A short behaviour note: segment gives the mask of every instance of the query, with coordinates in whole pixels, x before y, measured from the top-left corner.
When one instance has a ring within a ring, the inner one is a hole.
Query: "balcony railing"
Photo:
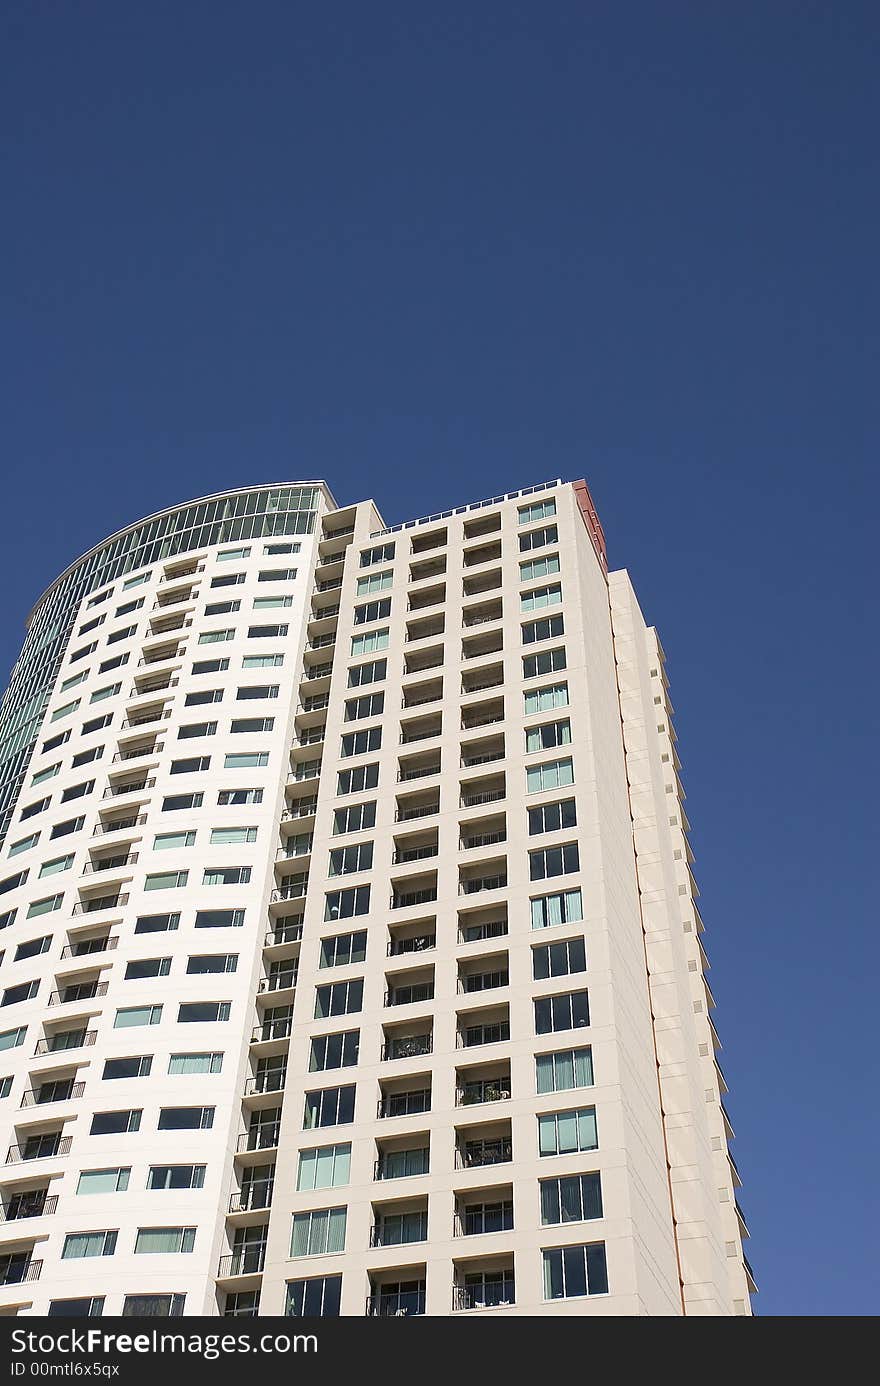
[[[421,1003],[434,999],[434,985],[433,981],[428,983],[392,988],[385,992],[384,1005],[388,1007]]]
[[[398,809],[395,814],[395,822],[401,822],[436,815],[439,811],[439,802],[428,805],[425,805],[409,809]]]
[[[6,1267],[0,1274],[0,1285],[5,1286],[34,1281],[40,1278],[43,1263],[42,1259],[35,1259],[31,1258],[24,1262],[12,1257]]]
[[[291,1035],[292,1020],[289,1016],[285,1018],[267,1021],[253,1028],[250,1044],[255,1044],[287,1039]]]
[[[74,943],[65,945],[61,953],[61,960],[91,956],[116,949],[119,941],[118,936],[112,935],[95,939],[82,940]]]
[[[433,1045],[432,1034],[396,1038],[385,1042],[381,1049],[381,1057],[383,1061],[414,1058],[432,1053]]]
[[[455,1164],[458,1169],[469,1169],[512,1162],[512,1140],[508,1137],[490,1140],[467,1141],[457,1145],[455,1151]]]
[[[463,794],[460,799],[460,806],[463,808],[468,808],[499,801],[505,799],[506,795],[506,788],[467,795]]]
[[[513,1201],[505,1200],[494,1205],[498,1213],[491,1215],[481,1213],[479,1217],[469,1221],[469,1209],[466,1205],[455,1210],[453,1220],[453,1238],[473,1236],[502,1231],[510,1231],[514,1229]]]
[[[442,690],[420,697],[408,696],[405,692],[401,701],[401,707],[406,709],[421,706],[439,701],[442,697]]]
[[[453,1292],[453,1309],[457,1311],[475,1309],[481,1309],[506,1305],[512,1305],[515,1301],[515,1289],[513,1276],[501,1282],[492,1281],[478,1287],[469,1287],[455,1286]]]
[[[266,1248],[264,1244],[257,1246],[250,1246],[223,1256],[219,1259],[218,1272],[218,1278],[227,1278],[261,1273],[264,1267]]]
[[[286,1068],[282,1068],[255,1075],[246,1080],[244,1091],[245,1095],[260,1095],[284,1091],[286,1079]]]
[[[366,1315],[373,1317],[399,1317],[425,1314],[426,1293],[424,1289],[389,1293],[377,1293],[368,1297],[366,1303]]]
[[[392,864],[397,865],[437,857],[439,850],[438,844],[435,843],[416,848],[395,850],[392,855]]]
[[[129,900],[129,894],[124,892],[110,895],[95,897],[77,902],[73,907],[71,912],[73,916],[88,914],[108,909],[117,909],[127,904]]]
[[[461,837],[459,847],[463,850],[471,850],[507,841],[506,829],[493,832],[488,832],[467,837]]]
[[[480,973],[473,973],[458,977],[457,982],[457,994],[469,994],[500,988],[509,985],[509,974],[507,970],[499,969]]]
[[[281,972],[265,976],[259,979],[258,992],[262,994],[277,991],[283,991],[295,988],[297,980],[297,969],[292,969],[285,972]]]
[[[102,797],[105,799],[119,797],[134,793],[138,793],[155,786],[155,777],[148,777],[143,779],[122,784],[109,786],[105,789]]]
[[[228,1210],[229,1214],[242,1213],[267,1209],[271,1206],[274,1180],[262,1180],[253,1182],[230,1196]]]
[[[107,859],[84,863],[82,874],[86,875],[120,869],[137,863],[139,854],[135,852],[112,857]]]
[[[505,758],[505,751],[502,749],[492,752],[488,752],[484,754],[471,756],[462,756],[460,764],[464,768],[471,768],[481,765],[496,762]]]
[[[165,744],[161,742],[154,742],[147,745],[126,750],[117,751],[112,758],[111,763],[115,764],[129,761],[157,754],[163,750]]]
[[[465,944],[508,935],[508,919],[498,919],[475,925],[467,925],[460,927],[458,934],[458,943]]]
[[[43,1159],[57,1158],[68,1154],[72,1144],[72,1136],[59,1136],[52,1144],[47,1142],[45,1147],[41,1144],[33,1146],[14,1144],[8,1148],[6,1159],[7,1164]]]
[[[406,1235],[403,1229],[395,1227],[393,1223],[390,1227],[383,1222],[371,1224],[369,1236],[369,1247],[403,1246],[423,1242],[427,1239],[427,1214],[425,1214],[422,1225],[410,1230],[417,1230],[420,1235],[416,1236]]]
[[[436,901],[437,897],[437,889],[435,887],[426,889],[398,894],[393,894],[390,898],[390,907],[393,909],[406,908]]]
[[[472,1082],[456,1088],[456,1106],[466,1106],[482,1104],[505,1100],[509,1100],[511,1096],[509,1075],[505,1078]]]
[[[507,887],[507,875],[497,875],[495,876],[466,879],[459,882],[459,894],[466,895]]]
[[[121,727],[122,730],[132,729],[164,720],[171,716],[171,709],[169,708],[136,716],[130,716],[123,720]]]
[[[123,818],[107,823],[98,823],[93,830],[93,836],[99,836],[143,825],[147,820],[147,814],[140,814]]]
[[[427,1113],[431,1109],[431,1089],[421,1089],[408,1092],[384,1096],[377,1104],[377,1117],[381,1119]]]
[[[8,1196],[5,1206],[0,1206],[0,1221],[8,1222],[55,1214],[59,1197],[42,1189]]]
[[[432,950],[436,945],[436,934],[425,934],[403,939],[392,939],[387,946],[387,956],[395,956]]]
[[[255,1127],[239,1135],[236,1146],[236,1153],[245,1153],[275,1149],[278,1145],[280,1126],[279,1122],[268,1125]]]
[[[318,801],[316,797],[299,800],[287,810],[283,811],[281,818],[282,822],[288,820],[312,816],[316,812]]]
[[[95,982],[75,985],[51,992],[48,999],[48,1007],[75,1003],[88,1000],[105,995],[109,985],[108,981],[97,981]]]
[[[468,1048],[509,1041],[510,1037],[509,1022],[498,1022],[500,1023],[467,1027],[457,1032],[456,1038],[457,1048]]]
[[[23,1108],[73,1100],[81,1097],[85,1090],[85,1083],[81,1081],[67,1084],[67,1091],[62,1090],[57,1092],[52,1091],[46,1096],[42,1096],[42,1089],[28,1089],[23,1093],[20,1105]]]
[[[270,897],[270,902],[275,903],[304,898],[307,892],[308,882],[302,882],[289,887],[285,887],[273,890]]]
[[[269,947],[283,945],[298,942],[302,939],[303,931],[303,925],[301,921],[293,923],[285,923],[277,928],[268,930],[264,938],[264,946]]]
[[[405,782],[439,774],[442,766],[438,763],[429,766],[398,770],[397,778],[398,782]]]
[[[40,1057],[52,1053],[66,1052],[70,1050],[94,1046],[97,1036],[97,1030],[77,1030],[61,1032],[54,1035],[39,1039],[35,1048],[35,1057]]]

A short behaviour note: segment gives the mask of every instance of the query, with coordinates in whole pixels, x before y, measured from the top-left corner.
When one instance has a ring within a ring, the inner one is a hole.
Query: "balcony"
[[[375,1222],[370,1228],[369,1243],[370,1248],[409,1245],[427,1241],[427,1209],[412,1214],[388,1215]]]
[[[455,1168],[462,1170],[504,1164],[512,1161],[512,1139],[508,1136],[492,1139],[463,1140],[455,1145]]]
[[[72,916],[80,916],[110,909],[120,909],[129,902],[129,893],[116,893],[100,896],[96,896],[85,900],[81,900],[74,905],[71,912]]]
[[[461,1084],[456,1087],[455,1105],[458,1107],[487,1104],[511,1099],[510,1072],[492,1078],[478,1079]]]
[[[392,864],[399,865],[429,859],[437,856],[439,850],[437,841],[419,846],[406,848],[401,847],[394,850],[392,856]]]
[[[127,695],[130,699],[146,696],[178,686],[179,680],[170,673],[152,678],[141,678],[130,687]]]
[[[164,743],[155,741],[126,750],[119,750],[112,757],[111,764],[118,764],[157,755],[164,749]]]
[[[504,686],[504,675],[503,664],[499,663],[462,675],[461,692],[464,697]]]
[[[418,890],[397,892],[393,893],[390,898],[390,908],[395,909],[408,908],[437,901],[437,887],[433,886]]]
[[[147,822],[147,814],[136,814],[97,824],[93,830],[93,836],[100,836],[141,826]]]
[[[463,791],[460,798],[460,808],[472,808],[487,804],[503,801],[506,797],[506,786],[501,788],[489,789],[468,793]],[[503,837],[497,840],[504,840]]]
[[[85,863],[82,869],[82,875],[88,875],[108,871],[118,870],[137,863],[138,859],[138,852],[124,853],[97,860],[93,860]]]
[[[506,953],[492,958],[482,959],[478,962],[470,962],[462,968],[457,979],[457,992],[461,995],[470,995],[509,986],[509,973]]]
[[[50,1135],[31,1138],[23,1144],[13,1144],[8,1149],[5,1163],[8,1164],[60,1157],[69,1154],[72,1143],[72,1135],[62,1136],[56,1133]]]
[[[97,1030],[76,1029],[78,1030],[62,1031],[38,1040],[34,1053],[36,1058],[52,1053],[66,1052],[75,1049],[94,1046],[97,1036]]]
[[[409,582],[413,584],[444,576],[447,570],[447,560],[445,555],[410,564],[409,572]]]
[[[411,686],[403,691],[401,702],[401,708],[410,709],[431,704],[441,700],[443,695],[443,679],[436,679],[431,681]]]
[[[384,1005],[387,1008],[396,1006],[417,1004],[434,999],[434,980],[414,984],[394,986],[385,992]]]
[[[464,628],[471,628],[494,623],[502,619],[503,615],[502,601],[500,600],[483,602],[470,607],[465,608],[462,613],[462,624]]]
[[[416,651],[407,650],[404,657],[404,676],[427,672],[434,669],[444,667],[444,656],[443,647],[439,646]]]
[[[429,802],[416,804],[408,807],[401,807],[398,799],[398,807],[395,812],[395,822],[405,822],[435,815],[440,811],[439,799],[434,799]],[[404,806],[408,803],[405,799]]]
[[[515,1301],[515,1285],[512,1267],[509,1272],[488,1275],[477,1284],[456,1285],[453,1290],[453,1311],[494,1308],[513,1305]]]
[[[89,1000],[106,995],[109,985],[108,981],[93,981],[75,984],[51,992],[48,999],[48,1006],[51,1007]]]
[[[40,1278],[43,1263],[42,1259],[34,1259],[28,1254],[13,1254],[0,1259],[0,1286],[6,1286],[35,1281]]]
[[[511,1187],[505,1186],[501,1188],[494,1187],[484,1191],[484,1201],[475,1204],[472,1193],[468,1201],[457,1203],[453,1220],[453,1238],[470,1237],[514,1230],[514,1213]]]
[[[303,899],[306,895],[308,887],[308,878],[282,887],[272,891],[270,897],[270,903],[274,904]]]
[[[156,782],[155,777],[145,777],[140,779],[112,785],[106,787],[101,798],[105,799],[121,797],[131,794],[139,794],[154,787]]]
[[[322,663],[307,666],[303,675],[303,681],[308,682],[314,682],[331,676],[333,669],[333,661],[327,661]]]
[[[499,915],[496,911],[490,909],[470,911],[459,915],[458,943],[465,944],[477,942],[505,936],[508,934],[508,922],[506,914]]]
[[[399,738],[399,745],[409,745],[436,738],[442,734],[442,724],[439,714],[435,718],[405,724]]]
[[[431,1088],[421,1088],[404,1091],[383,1094],[377,1105],[377,1118],[383,1119],[427,1113],[431,1108]]]
[[[250,1041],[252,1045],[269,1043],[277,1041],[283,1041],[289,1039],[292,1027],[292,1017],[276,1018],[264,1022],[253,1029]]]
[[[116,949],[119,941],[118,937],[114,935],[81,940],[64,946],[61,953],[62,960],[91,956]]]
[[[273,947],[296,943],[301,941],[303,932],[303,924],[301,919],[294,921],[286,920],[274,928],[267,931],[264,937],[264,947]]]
[[[318,801],[316,796],[295,801],[289,808],[282,812],[281,822],[311,817],[316,813]]]
[[[463,557],[464,568],[472,568],[501,558],[502,547],[500,541],[481,545],[465,550]]]
[[[470,752],[463,751],[460,761],[461,768],[471,768],[505,759],[505,749],[503,744],[482,750]]]
[[[462,660],[469,661],[483,658],[489,655],[498,653],[503,650],[503,629],[495,629],[495,630],[466,638],[462,642]]]
[[[440,761],[432,761],[426,764],[409,765],[405,766],[401,765],[397,772],[397,782],[407,782],[440,774],[441,768]]]
[[[409,1059],[431,1054],[433,1049],[433,1034],[428,1034],[391,1038],[382,1045],[381,1052],[381,1061],[389,1061],[401,1059]]]
[[[164,646],[159,649],[144,654],[138,661],[137,667],[147,667],[181,658],[185,652],[185,645],[179,645],[175,642],[172,646]]]
[[[75,1082],[71,1080],[63,1083],[53,1083],[45,1084],[37,1089],[29,1089],[24,1092],[20,1104],[21,1108],[40,1106],[77,1099],[81,1097],[86,1089],[83,1081]]]
[[[473,833],[460,838],[460,850],[471,850],[501,843],[507,840],[506,827],[490,831]]]
[[[264,994],[291,990],[295,989],[297,980],[297,968],[292,968],[261,977],[258,984],[258,994]]]
[[[510,1028],[508,1020],[501,1020],[494,1022],[490,1022],[467,1026],[459,1029],[456,1034],[456,1044],[458,1048],[467,1048],[480,1047],[485,1045],[506,1042],[510,1040]]]
[[[152,724],[170,717],[172,708],[163,705],[153,711],[146,711],[136,715],[130,715],[121,723],[121,730],[134,729],[145,725]]]
[[[279,1136],[280,1122],[276,1121],[269,1124],[254,1127],[239,1134],[236,1145],[236,1153],[241,1154],[257,1152],[264,1152],[277,1149]]]
[[[286,1077],[286,1066],[277,1069],[273,1069],[257,1074],[246,1080],[244,1091],[245,1096],[255,1096],[281,1092],[285,1089]]]
[[[265,1260],[266,1245],[249,1246],[225,1255],[220,1258],[218,1266],[218,1279],[225,1279],[241,1276],[259,1274],[263,1271]]]
[[[393,1148],[385,1150],[380,1147],[381,1153],[379,1158],[375,1161],[373,1174],[374,1182],[392,1179],[416,1177],[429,1173],[429,1146],[423,1146],[412,1148]]]
[[[366,1315],[370,1317],[399,1317],[425,1315],[426,1294],[424,1281],[417,1288],[381,1292],[368,1296],[366,1303]]]
[[[430,933],[411,935],[407,937],[392,938],[387,947],[387,956],[399,956],[424,952],[436,947],[436,933]]]
[[[501,889],[507,887],[507,877],[506,872],[488,876],[482,876],[462,878],[459,883],[459,895],[469,895],[489,890]]]
[[[410,594],[406,609],[410,612],[416,612],[446,603],[446,587],[444,582],[431,588],[421,588]]]
[[[274,1179],[267,1179],[250,1182],[239,1191],[229,1196],[228,1214],[240,1214],[270,1209],[274,1185]]]
[[[58,1196],[49,1193],[47,1188],[43,1188],[8,1194],[5,1205],[0,1205],[0,1223],[53,1215],[57,1210]]]

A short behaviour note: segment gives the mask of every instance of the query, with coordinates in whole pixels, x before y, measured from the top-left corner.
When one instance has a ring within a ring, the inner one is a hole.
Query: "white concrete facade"
[[[372,501],[339,510],[322,483],[289,483],[308,521],[280,530],[274,487],[219,498],[256,516],[252,537],[190,546],[90,586],[76,602],[0,848],[0,1106],[6,1161],[0,1165],[0,1312],[137,1314],[724,1315],[751,1313],[725,1112],[662,652],[624,573],[606,574],[603,539],[584,484],[553,483],[387,531]]]

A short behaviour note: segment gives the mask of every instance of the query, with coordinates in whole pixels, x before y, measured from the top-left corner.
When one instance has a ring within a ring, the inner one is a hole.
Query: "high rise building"
[[[371,501],[339,509],[323,482],[234,490],[160,513],[112,536],[69,567],[38,601],[0,713],[0,1120],[0,1313],[31,1315],[748,1315],[751,1280],[729,1136],[662,650],[623,572],[607,573],[602,531],[585,484],[552,482],[387,529]]]

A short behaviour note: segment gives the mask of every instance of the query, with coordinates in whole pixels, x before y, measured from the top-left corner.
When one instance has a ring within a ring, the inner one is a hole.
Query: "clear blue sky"
[[[259,480],[325,476],[342,502],[375,495],[389,522],[551,477],[588,477],[605,526],[613,566],[627,566],[666,647],[732,1114],[762,1314],[877,1313],[876,912],[869,922],[867,881],[876,857],[876,615],[867,590],[876,538],[878,409],[878,7],[796,0],[590,2],[266,0],[135,4],[9,0],[2,15],[2,453],[6,469],[1,666],[12,666],[28,606],[57,570],[112,529],[184,498]]]

